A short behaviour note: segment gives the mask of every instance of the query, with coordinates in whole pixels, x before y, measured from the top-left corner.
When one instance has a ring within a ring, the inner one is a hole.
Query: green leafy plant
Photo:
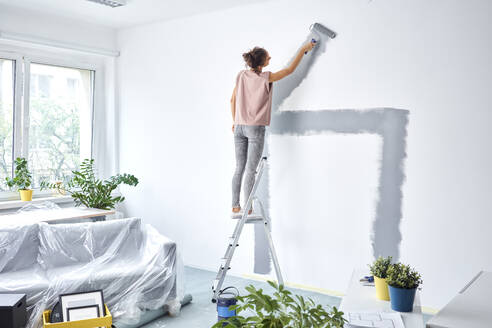
[[[409,266],[401,263],[391,265],[388,269],[387,274],[387,282],[390,286],[399,288],[408,289],[413,289],[419,287],[423,282],[420,274],[415,270]]]
[[[11,188],[15,186],[19,190],[28,190],[31,185],[31,181],[32,177],[28,169],[27,164],[27,160],[21,157],[17,157],[15,161],[15,177],[11,178],[7,177],[6,182],[7,186]]]
[[[387,271],[390,266],[392,261],[392,257],[390,256],[384,258],[380,256],[371,264],[373,265],[369,265],[370,270],[371,274],[379,278],[383,279],[387,277]]]
[[[116,204],[123,202],[125,198],[122,196],[112,196],[111,194],[120,184],[124,184],[134,186],[138,185],[138,180],[135,176],[128,174],[118,174],[106,180],[97,179],[94,172],[94,159],[85,159],[80,166],[80,171],[72,171],[73,177],[66,183],[49,183],[45,181],[41,181],[41,190],[46,189],[55,189],[61,192],[66,192],[70,193],[75,202],[76,206],[84,205],[88,207],[108,210],[114,208]]]
[[[236,309],[236,316],[220,321],[211,328],[233,327],[250,328],[339,328],[343,327],[346,321],[343,317],[343,312],[339,311],[334,306],[329,313],[320,305],[316,305],[312,299],[307,299],[298,295],[294,295],[282,285],[278,285],[274,282],[268,281],[269,285],[275,289],[273,296],[265,294],[262,289],[257,289],[251,285],[245,288],[250,294],[238,297],[238,304],[230,307],[230,309]],[[240,314],[245,312],[246,316]]]

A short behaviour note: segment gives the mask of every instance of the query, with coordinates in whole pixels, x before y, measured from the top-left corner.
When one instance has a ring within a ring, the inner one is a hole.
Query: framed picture
[[[101,315],[100,314],[98,305],[89,305],[87,306],[71,307],[67,308],[67,321],[72,321],[97,318]]]
[[[93,291],[83,292],[63,294],[59,295],[59,301],[61,305],[61,309],[63,321],[68,321],[68,308],[76,308],[88,306],[92,306],[96,305],[98,308],[98,313],[105,317],[106,313],[104,303],[104,299],[102,290],[95,290]]]

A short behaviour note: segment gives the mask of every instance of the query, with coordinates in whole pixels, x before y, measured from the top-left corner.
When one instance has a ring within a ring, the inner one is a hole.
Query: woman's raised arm
[[[313,42],[309,42],[299,49],[299,50],[295,58],[292,62],[288,67],[277,72],[273,72],[271,73],[269,78],[269,82],[274,82],[279,80],[287,76],[293,72],[294,72],[304,55],[304,53],[310,51],[314,47],[315,43]]]

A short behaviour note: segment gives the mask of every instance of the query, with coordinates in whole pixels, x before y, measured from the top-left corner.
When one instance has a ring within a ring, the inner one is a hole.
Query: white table
[[[354,271],[352,275],[346,295],[343,298],[340,306],[340,310],[346,313],[351,312],[396,312],[392,310],[391,309],[390,302],[377,299],[375,288],[374,286],[364,286],[359,282],[360,278],[371,275],[365,270],[360,269]],[[401,314],[404,323],[406,328],[424,328],[423,317],[421,310],[419,292],[417,291],[414,305],[413,312],[397,312]]]
[[[426,323],[428,328],[459,328],[463,327],[470,328],[487,328],[492,327],[492,307],[490,304],[490,293],[492,290],[492,272],[482,271],[469,283],[442,309]]]
[[[52,209],[46,210],[42,209],[30,211],[0,215],[0,225],[16,223],[14,224],[31,224],[39,222],[58,223],[66,223],[90,221],[94,221],[98,217],[114,214],[115,210],[105,210],[89,208],[75,207],[69,207],[67,208]]]

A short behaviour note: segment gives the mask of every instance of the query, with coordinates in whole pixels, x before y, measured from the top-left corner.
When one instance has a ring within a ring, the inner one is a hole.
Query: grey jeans
[[[232,207],[240,207],[240,192],[243,175],[245,171],[244,188],[244,200],[246,201],[250,194],[253,187],[255,176],[255,172],[262,155],[264,145],[265,131],[265,126],[243,125],[235,125],[234,132],[234,136],[236,160],[236,168],[232,182]]]

